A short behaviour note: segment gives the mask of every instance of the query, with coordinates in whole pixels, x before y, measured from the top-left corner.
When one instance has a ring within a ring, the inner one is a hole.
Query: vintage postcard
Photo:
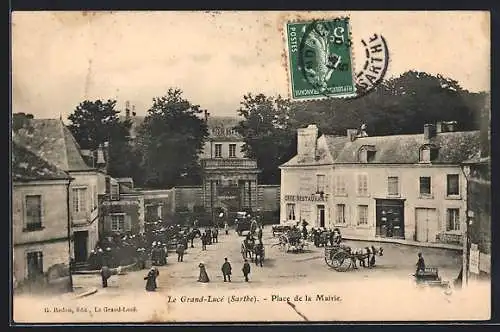
[[[141,323],[264,322],[420,321],[489,320],[491,311],[490,68],[490,13],[485,11],[341,11],[293,12],[289,11],[29,12],[12,12],[12,155],[11,284],[12,324],[61,323]]]

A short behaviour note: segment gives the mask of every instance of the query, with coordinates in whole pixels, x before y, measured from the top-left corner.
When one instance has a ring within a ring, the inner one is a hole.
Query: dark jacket
[[[225,261],[227,262],[224,262],[221,269],[224,275],[231,275],[231,272],[232,268],[229,262]]]
[[[424,271],[425,269],[425,263],[423,257],[420,257],[417,262],[416,266],[417,272],[420,271]]]
[[[245,262],[242,269],[243,274],[250,274],[250,264],[247,262]]]

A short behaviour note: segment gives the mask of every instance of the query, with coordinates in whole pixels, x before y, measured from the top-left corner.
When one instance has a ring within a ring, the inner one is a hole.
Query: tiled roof
[[[35,152],[42,158],[62,169],[66,171],[73,171],[92,170],[84,161],[80,153],[79,147],[71,133],[61,120],[55,119],[31,119],[26,126],[13,133],[13,137],[15,137],[18,142],[26,147],[30,150]]]
[[[370,163],[391,164],[412,164],[419,163],[419,153],[422,146],[426,144],[434,144],[438,149],[437,157],[431,162],[434,164],[459,164],[469,159],[478,158],[480,151],[480,146],[479,131],[468,131],[466,132],[452,132],[438,133],[435,137],[430,140],[426,140],[423,134],[379,136],[357,138],[352,142],[346,137],[330,136],[324,135],[326,142],[334,164],[349,163],[359,163],[358,156],[361,147],[366,146],[373,146],[376,152],[374,158]],[[302,164],[294,157],[282,166],[298,166]]]
[[[56,166],[41,158],[34,153],[15,141],[14,140],[12,147],[12,168],[11,172],[13,181],[47,180],[62,179],[68,179],[71,177],[67,173],[60,169]]]

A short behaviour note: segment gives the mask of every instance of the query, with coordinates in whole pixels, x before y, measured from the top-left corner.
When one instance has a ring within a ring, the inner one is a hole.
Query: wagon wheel
[[[351,267],[351,259],[350,254],[344,251],[340,251],[333,255],[334,266],[335,264],[334,269],[339,272],[344,272],[350,269]]]
[[[334,257],[337,253],[337,251],[331,250],[333,251],[329,251],[326,255],[325,253],[325,261],[328,266],[333,268],[335,269],[339,267],[339,261],[335,259],[334,258]]]
[[[285,252],[288,246],[288,240],[286,236],[282,235],[279,238],[279,242],[280,250]]]

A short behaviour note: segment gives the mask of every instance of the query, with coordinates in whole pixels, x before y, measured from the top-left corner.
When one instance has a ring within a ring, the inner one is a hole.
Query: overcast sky
[[[217,115],[235,115],[243,95],[248,92],[287,95],[287,73],[283,56],[285,46],[282,31],[285,21],[298,18],[295,12],[105,12],[84,14],[75,12],[15,12],[12,16],[12,44],[13,112],[33,113],[38,118],[66,118],[80,102],[86,99],[117,99],[120,107],[124,106],[126,100],[135,105],[138,114],[143,115],[151,104],[153,97],[162,95],[170,87],[180,87],[190,101]],[[396,76],[411,69],[447,76],[459,81],[462,86],[471,91],[490,91],[490,18],[488,12],[350,12],[356,68],[364,63],[364,53],[360,41],[375,33],[382,34],[388,42],[390,61],[387,76]],[[302,19],[344,15],[345,12],[300,13]]]

